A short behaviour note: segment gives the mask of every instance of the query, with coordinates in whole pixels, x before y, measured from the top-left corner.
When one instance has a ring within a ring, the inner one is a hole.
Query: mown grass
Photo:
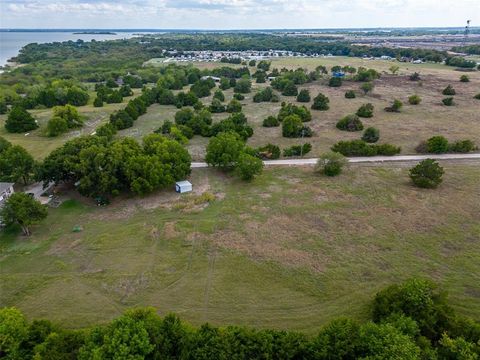
[[[338,178],[327,178],[314,175],[311,168],[270,168],[252,183],[245,183],[211,170],[195,170],[191,177],[196,193],[183,196],[165,190],[141,199],[124,197],[116,200],[109,207],[96,207],[84,199],[75,197],[56,209],[51,209],[47,221],[34,227],[32,238],[25,238],[11,230],[0,233],[0,306],[17,306],[31,318],[48,317],[72,328],[107,321],[132,306],[154,306],[163,314],[174,311],[195,325],[207,321],[217,324],[242,324],[260,327],[286,328],[314,332],[325,322],[342,315],[363,319],[368,316],[370,301],[376,292],[387,285],[414,276],[423,276],[439,282],[450,294],[452,303],[460,313],[480,319],[480,195],[478,166],[465,164],[444,164],[446,171],[445,180],[438,190],[420,190],[410,185],[407,175],[408,168],[399,166],[354,166]],[[198,197],[206,191],[215,193],[217,200],[209,204],[198,204]],[[73,233],[75,225],[81,225],[84,231]]]

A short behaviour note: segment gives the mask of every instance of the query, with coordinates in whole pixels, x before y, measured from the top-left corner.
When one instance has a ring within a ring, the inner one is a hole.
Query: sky
[[[293,0],[58,0],[0,0],[0,28],[45,28],[146,29],[259,29],[314,28],[397,27],[463,27],[469,18],[472,22],[472,26],[480,26],[480,0]]]

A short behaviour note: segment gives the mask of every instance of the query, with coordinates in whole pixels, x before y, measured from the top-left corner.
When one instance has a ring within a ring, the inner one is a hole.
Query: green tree
[[[329,80],[328,86],[333,87],[340,87],[342,84],[342,78],[340,77],[331,77]]]
[[[0,155],[6,150],[10,147],[13,145],[9,142],[9,141],[4,138],[0,136]]]
[[[329,98],[321,93],[320,93],[314,98],[313,103],[311,108],[315,110],[328,110],[329,108]]]
[[[366,82],[361,85],[360,88],[364,93],[365,95],[369,93],[370,92],[372,92],[374,88],[374,84],[371,82]]]
[[[454,88],[450,85],[448,85],[442,92],[443,95],[452,96],[456,94],[456,92]]]
[[[356,95],[354,91],[353,90],[349,90],[345,92],[345,98],[349,99],[356,98]]]
[[[369,118],[373,117],[374,106],[370,103],[368,103],[360,106],[356,113],[357,116],[365,118]]]
[[[300,117],[296,115],[288,115],[282,122],[282,133],[283,137],[293,138],[295,137],[299,137],[302,129],[303,129],[303,123]]]
[[[32,156],[22,147],[18,145],[12,145],[2,152],[0,154],[0,180],[7,181],[16,182],[20,180],[25,184],[27,184],[35,170],[35,162]]]
[[[103,107],[104,103],[103,105],[103,100],[102,98],[97,96],[94,100],[93,104],[95,108],[96,107]]]
[[[468,76],[469,75],[464,75],[466,74],[460,76],[460,82],[470,82],[470,80]]]
[[[415,185],[419,187],[426,188],[436,188],[442,181],[442,177],[444,173],[444,169],[433,159],[425,159],[418,164],[410,170],[410,177]]]
[[[288,81],[285,85],[282,91],[282,95],[287,96],[296,96],[298,95],[298,91],[297,87],[294,83],[293,81]]]
[[[451,106],[455,105],[454,98],[452,97],[449,97],[442,99],[442,103],[446,106]]]
[[[305,89],[302,89],[299,93],[296,100],[299,102],[307,103],[310,102],[311,98],[310,95],[309,90]]]
[[[236,99],[232,99],[228,104],[226,110],[229,113],[238,113],[242,111],[242,104]]]
[[[427,147],[426,149],[428,153],[433,153],[438,154],[445,153],[449,151],[449,145],[448,141],[445,137],[441,136],[433,136],[427,140]]]
[[[82,106],[87,104],[89,99],[89,93],[84,90],[76,86],[71,86],[67,91],[66,97],[67,101],[67,103],[76,106]]]
[[[0,216],[5,224],[10,225],[17,224],[21,226],[23,234],[28,237],[31,234],[30,229],[31,225],[41,221],[47,217],[47,209],[41,203],[25,193],[13,193],[6,201],[3,207],[0,211]]]
[[[408,98],[409,104],[413,105],[417,105],[421,103],[422,100],[421,97],[415,94],[416,95],[412,95]]]
[[[439,359],[470,360],[478,360],[480,357],[480,349],[477,349],[479,345],[467,341],[462,337],[451,339],[445,332],[439,342]]]
[[[28,335],[28,328],[26,320],[23,314],[17,309],[13,307],[5,307],[0,309],[0,356],[9,359],[21,359],[20,348],[22,342],[26,340]]]
[[[223,92],[220,90],[216,90],[214,93],[213,97],[214,99],[218,99],[221,102],[225,101],[225,97]]]
[[[248,93],[251,91],[251,82],[249,79],[243,78],[238,80],[237,80],[236,84],[234,87],[234,92],[243,94]]]
[[[368,143],[374,143],[378,141],[380,136],[379,130],[373,127],[368,127],[364,132],[362,136],[362,140]]]
[[[359,345],[359,337],[360,325],[356,322],[347,318],[342,318],[333,321],[321,329],[321,330],[317,337],[313,340],[311,345],[312,357],[314,359],[327,360],[356,359]]]
[[[27,132],[38,128],[38,125],[33,116],[24,109],[18,106],[14,106],[9,113],[5,125],[6,130],[11,133],[18,133]]]
[[[363,124],[358,116],[354,114],[351,114],[344,117],[340,120],[337,122],[336,127],[341,130],[350,131],[359,131],[363,130]]]
[[[235,170],[238,173],[242,180],[249,181],[253,179],[257,175],[261,174],[264,166],[262,160],[256,157],[246,153],[242,152],[239,156],[237,162]]]
[[[341,154],[337,152],[328,152],[321,155],[318,160],[314,171],[324,174],[328,176],[336,176],[340,174],[342,170],[348,163],[347,159]]]
[[[48,121],[47,126],[47,132],[48,136],[53,137],[55,137],[68,131],[68,125],[67,121],[63,118],[58,116],[54,116]]]
[[[206,161],[209,165],[220,168],[224,170],[229,170],[235,168],[237,162],[240,155],[243,151],[245,146],[244,142],[239,138],[238,134],[231,132],[223,132],[214,137],[211,138],[207,146],[206,155]]]

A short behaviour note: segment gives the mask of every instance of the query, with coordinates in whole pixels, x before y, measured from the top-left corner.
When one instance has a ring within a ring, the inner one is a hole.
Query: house
[[[191,192],[192,190],[192,184],[188,181],[180,181],[175,183],[175,191],[179,193]]]
[[[0,182],[0,207],[2,207],[5,202],[8,198],[8,197],[14,193],[14,191],[13,187],[14,183],[10,183]]]

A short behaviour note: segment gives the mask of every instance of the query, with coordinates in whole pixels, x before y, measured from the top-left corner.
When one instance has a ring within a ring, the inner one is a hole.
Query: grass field
[[[175,312],[195,325],[207,321],[216,324],[243,324],[260,327],[288,328],[313,332],[330,319],[345,315],[362,319],[367,317],[371,296],[384,287],[412,276],[423,276],[435,280],[450,292],[451,302],[460,313],[480,319],[480,169],[477,164],[444,164],[446,171],[444,182],[438,190],[420,190],[410,185],[407,175],[408,168],[399,164],[388,166],[353,166],[338,178],[327,178],[314,175],[311,168],[270,168],[252,183],[245,183],[211,170],[195,170],[191,177],[196,193],[181,196],[171,191],[163,191],[144,198],[118,198],[108,207],[98,207],[72,193],[66,193],[71,199],[54,209],[44,223],[34,227],[32,238],[24,238],[14,231],[0,233],[0,306],[17,306],[31,318],[50,318],[72,328],[110,320],[127,308],[135,306],[155,306],[161,314]],[[215,194],[216,200],[208,205],[201,196],[205,191]],[[71,231],[77,224],[84,229],[80,232]]]
[[[374,126],[380,129],[380,142],[387,142],[401,146],[404,154],[414,153],[419,142],[437,134],[441,134],[452,140],[469,138],[480,145],[480,124],[479,119],[480,101],[473,99],[474,95],[480,92],[480,71],[468,73],[471,80],[468,84],[459,82],[460,72],[451,67],[439,64],[425,64],[395,63],[400,66],[399,76],[389,75],[388,68],[395,62],[344,57],[330,58],[281,58],[272,60],[272,67],[280,68],[284,67],[291,68],[303,67],[312,70],[320,64],[330,67],[334,65],[346,65],[370,67],[383,72],[382,78],[375,81],[376,86],[372,94],[365,96],[360,94],[359,83],[349,81],[339,88],[331,88],[326,85],[326,78],[300,87],[309,89],[313,98],[321,91],[330,98],[330,111],[312,111],[313,121],[308,124],[316,132],[313,138],[303,140],[313,145],[311,156],[316,156],[328,150],[332,145],[340,140],[360,138],[361,133],[348,133],[336,129],[335,124],[341,117],[354,112],[363,104],[369,102],[375,106],[374,118],[362,120],[365,126]],[[51,115],[51,110],[36,110],[32,111],[39,121],[41,127],[27,136],[20,134],[7,134],[3,127],[4,115],[0,115],[0,135],[27,148],[38,158],[43,158],[52,150],[70,138],[83,133],[91,133],[97,125],[107,122],[110,113],[126,105],[122,104],[113,104],[100,108],[94,108],[91,104],[79,108],[81,113],[88,119],[85,127],[79,131],[75,131],[56,138],[50,138],[43,136],[46,123]],[[252,99],[255,92],[268,84],[254,84],[254,89],[242,103],[250,124],[254,129],[254,135],[249,141],[249,145],[256,147],[271,142],[283,148],[300,143],[301,139],[288,139],[281,137],[281,128],[263,128],[261,124],[264,118],[270,115],[277,115],[281,103],[253,103]],[[152,105],[135,123],[134,127],[120,132],[121,136],[131,136],[139,138],[159,128],[165,120],[172,120],[177,109],[173,106]],[[187,147],[195,160],[203,160],[208,139],[196,136]],[[448,107],[442,105],[441,100],[445,97],[440,93],[448,84],[452,84],[458,93],[455,97],[456,106]],[[392,103],[393,99],[399,99],[405,103],[401,113],[387,113],[383,109]],[[418,94],[423,100],[419,106],[408,105],[408,96]],[[410,82],[407,76],[415,71],[421,72],[422,82]],[[192,63],[199,68],[209,68],[229,65],[217,63]],[[344,99],[345,90],[356,90],[359,96],[355,99]],[[227,90],[225,93],[227,102],[233,97],[233,90]],[[281,97],[281,101],[296,102],[294,97]],[[225,113],[214,115],[216,120],[228,117]],[[201,99],[206,104],[210,104],[212,97]]]

